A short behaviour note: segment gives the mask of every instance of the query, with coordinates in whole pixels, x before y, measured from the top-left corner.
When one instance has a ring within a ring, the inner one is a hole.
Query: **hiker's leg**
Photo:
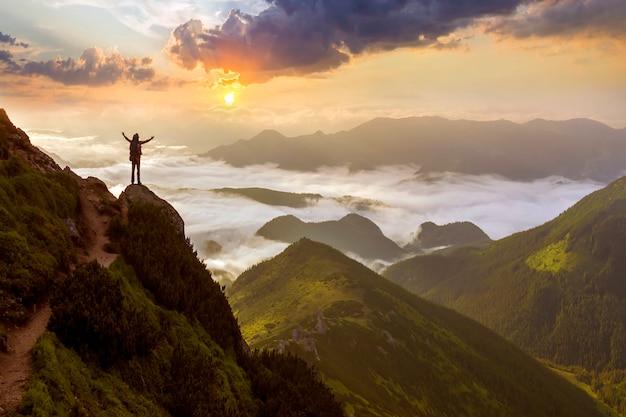
[[[136,163],[133,159],[132,163],[131,180],[131,184],[134,184],[134,178]]]
[[[141,184],[140,175],[140,158],[138,157],[136,162],[137,172],[137,183],[140,184]]]

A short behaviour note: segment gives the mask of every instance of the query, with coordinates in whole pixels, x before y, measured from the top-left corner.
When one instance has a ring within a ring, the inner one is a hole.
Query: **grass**
[[[572,253],[567,251],[569,244],[569,234],[567,234],[565,238],[542,249],[534,253],[526,259],[526,265],[535,270],[540,271],[545,271],[554,274],[563,270],[572,271],[576,265],[576,256]]]
[[[611,417],[623,417],[618,412],[602,401],[589,385],[575,377],[575,373],[561,368],[556,367],[553,365],[545,364],[548,368],[574,385],[586,392],[594,401],[598,410],[602,416]]]

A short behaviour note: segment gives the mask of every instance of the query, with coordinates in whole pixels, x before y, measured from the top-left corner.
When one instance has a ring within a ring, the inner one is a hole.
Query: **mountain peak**
[[[389,260],[397,259],[404,255],[404,251],[394,242],[385,236],[377,225],[370,220],[356,213],[351,213],[338,220],[333,220],[321,222],[304,222],[292,215],[281,216],[273,219],[259,229],[257,235],[273,240],[289,243],[295,242],[304,237],[327,244],[346,253],[352,253],[366,259],[374,260],[378,259]]]

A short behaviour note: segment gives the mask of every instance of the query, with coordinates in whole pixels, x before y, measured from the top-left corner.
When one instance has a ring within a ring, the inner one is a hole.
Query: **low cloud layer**
[[[167,199],[180,213],[186,222],[186,232],[211,271],[225,270],[236,277],[248,267],[277,254],[287,246],[283,243],[271,242],[253,235],[268,220],[290,213],[307,222],[337,220],[349,213],[356,212],[374,221],[388,238],[403,246],[410,241],[421,223],[428,221],[443,224],[458,221],[472,221],[495,240],[543,223],[555,217],[583,197],[603,185],[590,182],[576,182],[553,178],[523,183],[485,175],[479,176],[445,175],[434,178],[415,177],[415,167],[399,166],[355,173],[343,168],[330,169],[311,173],[288,173],[270,166],[257,166],[237,168],[202,158],[157,156],[147,149],[142,162],[142,181],[161,197]],[[223,187],[260,187],[299,193],[318,193],[329,198],[305,208],[270,206],[240,197],[228,197],[210,190]],[[114,194],[119,194],[129,183],[130,167],[126,162],[107,167],[75,169],[80,176],[95,176],[105,181]],[[357,207],[343,203],[341,197],[347,195],[383,203]],[[214,253],[204,248],[215,247],[212,241],[221,245],[221,251]]]
[[[385,51],[405,47],[450,47],[456,40],[444,45],[441,39],[481,17],[513,13],[521,0],[491,0],[458,2],[451,0],[437,0],[429,2],[418,0],[372,0],[360,1],[300,0],[270,0],[268,8],[257,15],[250,15],[234,9],[220,27],[207,28],[198,20],[190,20],[173,31],[168,49],[173,59],[189,70],[201,64],[208,71],[215,69],[239,73],[243,84],[263,81],[279,75],[301,75],[330,70],[349,62],[352,57],[368,52]]]

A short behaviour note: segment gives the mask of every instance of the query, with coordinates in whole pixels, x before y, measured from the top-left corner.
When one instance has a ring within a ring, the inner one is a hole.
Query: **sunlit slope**
[[[331,247],[303,238],[277,256],[250,269],[240,276],[229,292],[229,299],[245,338],[254,347],[270,347],[297,353],[316,366],[341,400],[345,401],[347,411],[358,416],[549,416],[591,416],[597,414],[589,397],[486,328],[452,311],[429,303],[388,281]]]
[[[626,178],[622,178],[588,196],[553,220],[541,226],[498,241],[483,249],[461,249],[448,256],[435,255],[418,257],[393,265],[384,273],[388,278],[429,299],[451,307],[485,324],[534,354],[562,365],[577,365],[589,371],[601,397],[610,402],[624,413],[626,409],[624,379],[626,364],[626,230]]]

